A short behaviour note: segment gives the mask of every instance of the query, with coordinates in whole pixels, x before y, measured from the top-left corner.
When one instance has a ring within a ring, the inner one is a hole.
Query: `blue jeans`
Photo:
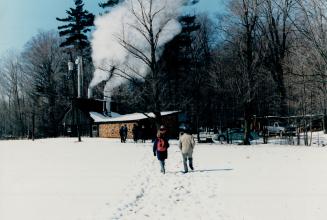
[[[161,172],[164,173],[165,173],[165,161],[163,160],[159,160],[160,166],[161,168]]]
[[[184,171],[187,172],[188,172],[187,159],[189,162],[189,166],[191,170],[195,169],[193,167],[193,158],[188,155],[190,154],[182,154],[183,158]]]

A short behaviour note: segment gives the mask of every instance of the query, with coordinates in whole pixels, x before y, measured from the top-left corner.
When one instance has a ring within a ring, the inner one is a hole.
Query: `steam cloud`
[[[137,48],[150,58],[150,46],[145,37],[141,34],[140,30],[146,32],[144,27],[132,12],[132,11],[141,17],[142,11],[148,13],[150,8],[150,2],[152,2],[152,13],[159,11],[153,22],[153,29],[155,34],[162,28],[158,41],[157,59],[161,54],[163,46],[175,37],[181,30],[181,26],[177,19],[181,12],[182,7],[186,0],[126,0],[117,6],[109,13],[99,17],[95,21],[96,29],[93,34],[92,47],[93,51],[92,58],[96,69],[92,80],[89,87],[92,88],[101,82],[107,79],[107,83],[104,90],[104,95],[109,96],[113,89],[126,81],[127,79],[118,75],[123,71],[128,73],[128,75],[141,79],[146,76],[149,71],[147,65],[126,50],[120,43],[119,39],[123,39]],[[143,8],[140,7],[140,3],[142,3]]]

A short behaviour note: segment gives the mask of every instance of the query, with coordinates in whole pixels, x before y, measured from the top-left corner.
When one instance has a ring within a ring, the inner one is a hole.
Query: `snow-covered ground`
[[[231,220],[326,220],[327,213],[327,147],[314,147],[275,145],[257,145],[247,146],[212,144],[197,145],[194,154],[195,171],[185,174],[181,174],[182,166],[181,158],[176,141],[170,141],[169,157],[167,161],[167,174],[160,174],[158,161],[152,154],[151,143],[133,143],[121,144],[119,140],[83,138],[83,143],[77,143],[76,139],[61,138],[32,141],[0,141],[0,220],[78,220],[145,219]]]

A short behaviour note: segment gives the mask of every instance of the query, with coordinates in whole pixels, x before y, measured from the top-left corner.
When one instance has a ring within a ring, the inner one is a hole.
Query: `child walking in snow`
[[[153,149],[154,156],[157,156],[158,159],[160,164],[161,170],[162,173],[165,174],[165,158],[166,160],[168,156],[168,152],[167,150],[169,146],[168,140],[166,138],[163,133],[159,131],[157,134],[157,137],[154,142]]]

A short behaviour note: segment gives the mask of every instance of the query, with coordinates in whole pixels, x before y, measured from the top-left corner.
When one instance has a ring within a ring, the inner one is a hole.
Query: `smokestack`
[[[80,98],[84,95],[82,94],[83,92],[83,65],[82,56],[78,56],[78,57],[75,62],[75,64],[79,67],[77,68],[78,72],[78,98]]]
[[[111,117],[111,98],[109,97],[104,97],[103,104],[103,114],[107,115],[107,116]]]
[[[111,90],[110,90],[105,87],[103,95],[104,99],[105,110],[104,113],[105,111],[110,118],[111,116],[111,94],[112,96]]]
[[[106,97],[105,99],[106,103],[106,106],[107,114],[110,118],[111,116],[111,97]]]
[[[93,96],[93,91],[91,87],[89,87],[88,90],[88,99],[91,99]]]

